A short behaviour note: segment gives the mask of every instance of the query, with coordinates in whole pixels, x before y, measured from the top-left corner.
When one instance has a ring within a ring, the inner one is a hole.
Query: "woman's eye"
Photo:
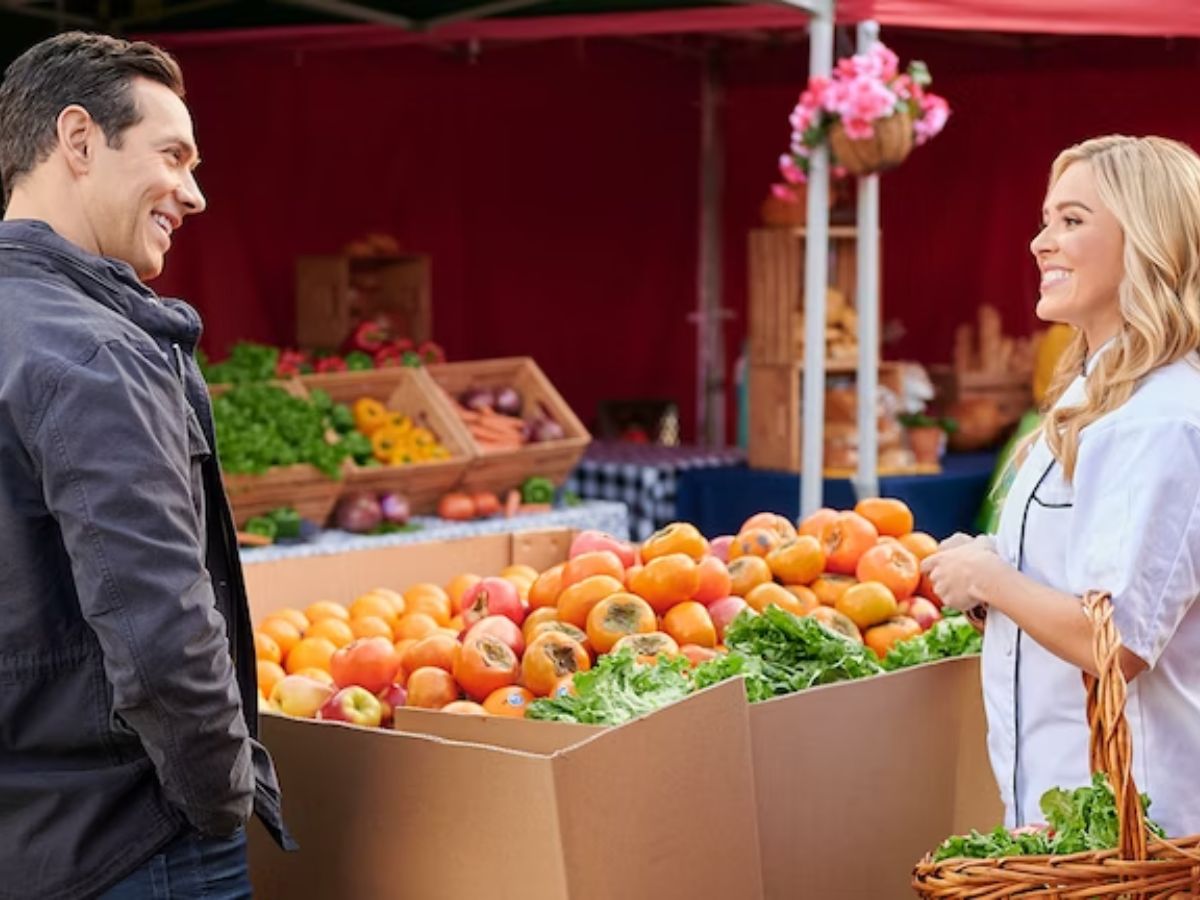
[[[1063,222],[1069,226],[1073,226],[1081,224],[1081,220],[1078,218],[1070,216],[1065,216]]]

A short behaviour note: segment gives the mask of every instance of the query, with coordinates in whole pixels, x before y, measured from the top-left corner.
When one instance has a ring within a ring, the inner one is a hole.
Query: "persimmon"
[[[607,550],[599,550],[582,553],[566,562],[563,567],[561,575],[561,589],[565,589],[587,578],[599,575],[606,575],[619,580],[624,579],[625,567],[614,552]]]
[[[404,592],[405,608],[405,614],[420,613],[428,614],[441,626],[448,626],[453,614],[449,594],[439,586],[431,583],[421,583],[410,587]],[[353,618],[354,612],[352,608],[351,613]]]
[[[685,601],[670,608],[663,617],[663,630],[680,645],[691,644],[703,647],[714,647],[717,642],[716,628],[708,611],[703,604],[693,601]],[[655,630],[651,628],[646,631]]]
[[[848,617],[862,630],[883,622],[897,614],[898,608],[896,599],[889,588],[880,582],[871,581],[857,584],[849,588],[838,600],[836,609]]]
[[[489,634],[481,634],[467,639],[455,657],[453,668],[454,679],[470,698],[482,703],[492,692],[504,687],[516,684],[521,670],[518,658],[511,648],[496,636]],[[409,654],[415,653],[418,648],[413,648]]]
[[[866,630],[863,636],[864,643],[881,659],[885,657],[892,646],[898,642],[910,639],[920,635],[922,630],[920,624],[910,617],[904,616],[895,616]]]
[[[257,632],[266,636],[273,640],[280,652],[280,661],[285,661],[290,652],[302,638],[301,632],[288,620],[271,616],[264,621],[258,627]]]
[[[456,662],[462,648],[458,640],[445,634],[435,633],[422,638],[406,648],[400,659],[405,671],[412,672],[419,668],[432,666],[453,673]]]
[[[511,564],[500,571],[499,577],[506,578],[516,578],[531,582],[537,579],[540,573],[532,566],[525,564]]]
[[[776,532],[782,540],[788,540],[797,536],[796,528],[789,519],[779,514],[768,512],[762,512],[754,515],[745,521],[739,530],[740,533],[760,528]]]
[[[783,538],[774,530],[763,528],[756,528],[740,532],[729,547],[729,559],[731,563],[744,556],[754,556],[765,557],[783,542]]]
[[[306,607],[303,613],[311,624],[322,618],[329,617],[339,618],[348,622],[350,618],[349,610],[341,604],[333,601],[317,601]]]
[[[682,553],[672,553],[650,559],[631,581],[630,591],[646,600],[657,614],[663,614],[673,606],[694,596],[700,585],[700,574],[697,562],[689,555]]]
[[[812,604],[807,604],[799,597],[789,589],[773,582],[769,582],[757,586],[748,593],[745,598],[747,603],[755,612],[762,613],[768,606],[775,605],[786,611],[798,616],[803,616],[812,610],[817,605],[814,595]]]
[[[608,575],[593,575],[563,590],[558,599],[557,606],[559,620],[574,625],[578,628],[585,629],[588,615],[593,607],[606,597],[622,591],[625,587],[620,580]]]
[[[440,711],[444,713],[460,715],[488,715],[486,708],[480,704],[469,700],[455,700],[442,707]]]
[[[364,616],[352,620],[348,627],[352,633],[353,638],[377,636],[387,637],[394,640],[395,635],[393,626],[378,616]],[[326,622],[335,622],[338,620],[326,620]],[[344,625],[346,623],[338,623]]]
[[[858,643],[862,643],[862,635],[860,630],[851,619],[844,614],[831,607],[822,605],[810,612],[809,617],[815,619],[832,632],[840,635]]]
[[[894,498],[864,498],[856,504],[855,511],[873,524],[880,535],[901,537],[913,531],[914,519],[912,511],[904,502]]]
[[[529,705],[536,698],[528,689],[515,685],[509,685],[492,692],[483,702],[483,710],[491,715],[515,718],[524,718]]]
[[[254,636],[256,659],[268,661],[278,665],[282,661],[283,655],[280,645],[267,633],[260,631],[255,631]],[[269,696],[270,691],[266,692]]]
[[[717,557],[710,555],[704,557],[698,564],[697,568],[699,575],[699,585],[692,598],[706,606],[711,603],[730,595],[732,587],[732,579],[729,573],[727,565]]]
[[[797,527],[797,534],[802,535],[809,535],[820,538],[826,524],[834,519],[839,513],[834,509],[823,507],[800,521]]]
[[[756,556],[745,556],[730,562],[728,569],[731,579],[731,595],[745,597],[753,588],[761,584],[771,582],[773,577],[769,566],[764,558]]]
[[[349,615],[351,620],[366,616],[376,616],[390,623],[394,622],[398,616],[392,602],[380,594],[372,592],[358,596],[349,606]]]
[[[569,623],[560,621],[542,622],[534,627],[527,639],[527,645],[532,643],[541,635],[549,632],[561,634],[578,642],[588,653],[590,658],[595,658],[596,654],[585,631]]]
[[[835,607],[838,599],[848,588],[858,582],[853,576],[825,573],[808,585],[813,591],[820,603],[829,607]]]
[[[914,555],[898,543],[880,543],[866,551],[860,558],[856,566],[856,577],[862,582],[879,582],[887,586],[897,601],[905,600],[914,593],[920,582],[919,562]]]
[[[294,608],[284,607],[271,612],[268,617],[271,618],[282,618],[292,623],[297,629],[302,634],[310,627],[311,623],[306,615],[302,612]]]
[[[451,579],[446,585],[444,590],[450,601],[452,614],[456,615],[461,612],[463,597],[470,588],[483,579],[480,575],[469,573],[462,573]]]
[[[344,647],[353,641],[356,636],[351,624],[336,618],[328,617],[315,622],[305,633],[305,637],[322,637],[328,639],[338,648]],[[393,638],[393,630],[391,626],[385,623],[389,640]],[[381,621],[378,617],[371,616],[371,618]]]
[[[409,612],[399,618],[394,634],[397,640],[408,638],[420,639],[437,631],[439,627],[438,622],[429,614],[422,612]]]
[[[294,674],[302,669],[312,667],[331,672],[331,659],[338,649],[336,645],[326,638],[320,637],[306,637],[297,642],[285,656],[284,667],[288,674]]]
[[[563,588],[562,579],[565,563],[551,567],[539,575],[531,585],[527,599],[531,609],[554,607]]]
[[[826,570],[838,574],[853,574],[859,558],[878,541],[878,532],[872,523],[857,513],[851,512],[842,512],[826,522],[822,530],[820,539],[826,554]]]
[[[671,636],[663,632],[656,632],[628,635],[622,638],[614,647],[613,652],[617,653],[627,648],[631,650],[639,663],[653,665],[659,656],[675,656],[680,652],[678,644]]]
[[[655,559],[674,554],[683,554],[698,562],[708,553],[708,542],[693,524],[676,522],[666,525],[646,539],[641,546],[640,553],[643,564],[647,564]]]
[[[574,681],[574,674],[561,677],[548,696],[553,699],[566,696],[577,696],[577,690]]]
[[[434,667],[422,667],[412,672],[408,677],[406,685],[407,695],[405,703],[407,707],[431,709],[440,709],[459,699],[459,690],[454,678],[451,674],[442,669]]]
[[[609,652],[618,640],[628,634],[652,632],[657,628],[655,612],[647,601],[631,593],[620,592],[606,597],[593,607],[587,618],[587,635],[592,647],[598,655]]]
[[[402,594],[393,590],[381,587],[372,589],[369,593],[383,598],[390,604],[396,616],[402,615],[406,610],[405,598]]]
[[[914,531],[899,538],[900,544],[917,558],[918,562],[937,551],[938,541],[926,532]]]
[[[270,697],[272,691],[276,683],[283,679],[287,673],[279,663],[260,657],[256,662],[256,670],[257,686],[266,697]]]
[[[536,696],[547,696],[563,676],[590,669],[591,661],[586,650],[579,642],[561,633],[548,631],[538,636],[527,648],[521,663],[521,679],[524,686]]]
[[[789,610],[800,616],[807,615],[821,605],[814,591],[809,587],[802,585],[786,585],[785,589],[795,597],[798,602],[797,608]]]
[[[679,654],[687,658],[691,666],[694,667],[702,663],[718,657],[721,653],[713,648],[699,646],[694,644],[687,644],[679,646]]]
[[[558,614],[557,607],[552,605],[532,609],[523,622],[521,627],[526,643],[530,641],[534,629],[544,622],[558,621]]]
[[[826,563],[825,552],[819,540],[811,535],[802,535],[785,541],[768,553],[766,560],[774,577],[784,584],[808,585],[822,574]]]

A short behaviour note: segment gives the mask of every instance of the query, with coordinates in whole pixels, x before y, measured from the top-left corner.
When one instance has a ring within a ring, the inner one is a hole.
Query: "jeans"
[[[245,900],[252,897],[247,858],[245,831],[241,828],[230,838],[207,837],[190,830],[174,839],[133,873],[101,895],[98,900],[228,900]]]

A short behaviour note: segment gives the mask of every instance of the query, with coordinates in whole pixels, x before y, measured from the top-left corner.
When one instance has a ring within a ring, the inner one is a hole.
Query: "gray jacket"
[[[38,221],[0,222],[0,899],[91,897],[132,871],[185,828],[222,836],[244,824],[254,809],[283,846],[291,844],[282,827],[277,781],[267,753],[253,740],[257,723],[255,652],[234,530],[214,453],[211,406],[193,357],[201,326],[197,313],[179,301],[158,300],[123,263],[85,253]]]

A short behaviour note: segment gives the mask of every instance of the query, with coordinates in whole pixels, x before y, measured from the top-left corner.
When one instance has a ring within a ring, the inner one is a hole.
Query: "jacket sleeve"
[[[191,454],[182,386],[164,360],[150,359],[125,344],[103,344],[91,359],[64,372],[33,431],[33,450],[40,466],[46,507],[58,522],[71,564],[81,612],[100,642],[116,713],[137,735],[154,765],[167,801],[202,833],[227,836],[250,818],[254,791],[251,752],[225,629],[203,559],[202,532],[192,495]]]

